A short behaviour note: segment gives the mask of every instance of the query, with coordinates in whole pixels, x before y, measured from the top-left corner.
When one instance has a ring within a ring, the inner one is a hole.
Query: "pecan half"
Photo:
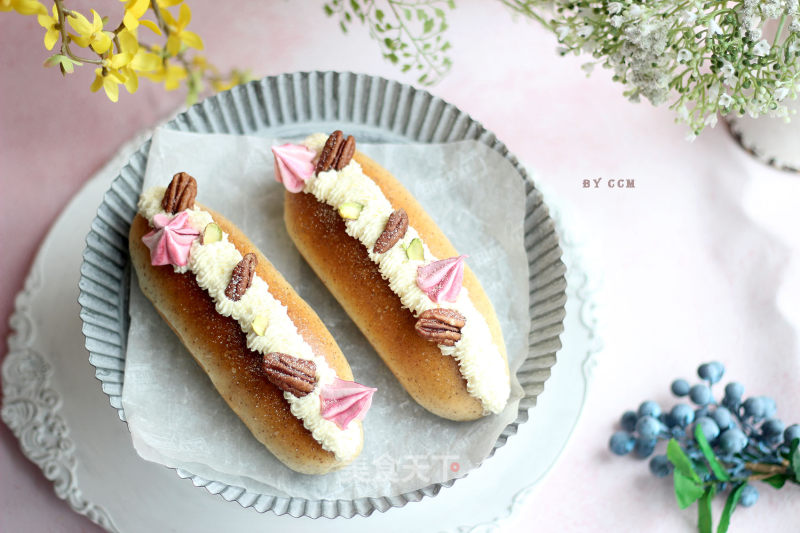
[[[315,171],[316,173],[325,172],[331,169],[340,170],[346,166],[351,160],[355,152],[355,140],[352,136],[348,136],[346,141],[341,130],[336,130],[328,138],[321,152]]]
[[[333,165],[333,168],[338,171],[344,168],[351,160],[355,152],[356,143],[354,137],[348,135],[347,139],[342,146]]]
[[[385,253],[404,236],[408,228],[409,222],[408,217],[404,209],[401,208],[392,212],[388,219],[384,230],[378,238],[373,248],[374,253]]]
[[[232,272],[231,278],[224,292],[226,297],[234,301],[239,301],[244,294],[251,285],[254,274],[257,264],[257,257],[252,253],[248,253],[243,258],[235,267]]]
[[[279,352],[270,352],[263,357],[263,368],[269,381],[283,391],[291,393],[298,397],[303,397],[313,391],[316,380],[316,366],[313,361],[298,358]]]
[[[427,310],[420,314],[415,325],[415,329],[419,335],[429,341],[434,342],[440,345],[452,346],[461,339],[461,329],[465,324],[465,317],[456,310],[441,308]]]
[[[162,207],[167,213],[174,214],[184,210],[193,208],[197,193],[197,184],[196,179],[184,172],[180,172],[174,175],[166,191],[162,200]]]

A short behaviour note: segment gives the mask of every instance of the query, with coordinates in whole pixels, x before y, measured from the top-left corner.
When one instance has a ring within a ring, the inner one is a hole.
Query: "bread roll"
[[[289,234],[302,255],[352,319],[408,393],[422,406],[438,416],[457,421],[475,420],[487,414],[500,412],[505,406],[509,393],[509,372],[501,328],[491,303],[469,266],[463,268],[463,289],[455,302],[435,302],[412,283],[418,268],[439,259],[458,257],[458,252],[413,196],[386,170],[358,151],[350,162],[328,157],[327,147],[332,137],[316,135],[308,138],[304,143],[317,167],[310,176],[301,175],[303,192],[293,193],[287,184],[284,219]],[[440,346],[420,335],[415,327],[424,309],[449,308],[464,311],[471,306],[462,333],[482,338],[468,346],[473,353],[457,353],[464,343],[461,339],[455,346]],[[375,246],[390,223],[386,215],[402,208],[406,213],[409,227],[404,236],[383,254],[375,253]],[[425,245],[424,261],[414,261],[403,247],[409,248],[416,237]],[[388,254],[400,257],[405,263],[396,265],[401,272],[390,272]],[[320,170],[320,159],[337,162],[339,166]],[[298,188],[297,176],[287,176],[283,164],[281,180],[295,180],[294,190]],[[292,157],[310,157],[293,148]],[[344,204],[357,204],[352,214]],[[285,157],[279,146],[276,158]],[[376,191],[364,178],[378,186]]]
[[[197,228],[212,220],[222,231],[221,242],[203,244],[203,235],[192,243],[188,266],[198,268],[211,254],[212,246],[228,252],[226,268],[224,259],[216,267],[222,271],[222,277],[232,278],[230,265],[240,257],[253,253],[256,263],[252,284],[238,302],[215,302],[213,287],[205,289],[200,284],[214,285],[191,270],[171,265],[153,266],[149,248],[142,239],[151,229],[148,221],[160,208],[157,203],[164,194],[164,188],[155,188],[140,199],[140,214],[135,217],[129,235],[130,255],[141,289],[209,377],[219,393],[260,442],[290,469],[306,474],[323,474],[343,467],[357,456],[363,444],[363,433],[360,420],[353,420],[344,431],[332,421],[320,416],[320,388],[334,377],[348,382],[353,380],[351,369],[336,343],[317,315],[295,292],[282,276],[238,228],[222,216],[198,204],[187,212]],[[284,347],[305,343],[304,353],[289,354],[314,361],[319,375],[311,393],[299,399],[290,392],[285,392],[270,380],[264,364],[264,338],[276,337],[274,352],[288,352]],[[233,315],[246,313],[239,308],[268,309],[276,315],[262,314],[270,317],[264,336],[258,336],[251,321],[241,316],[224,316],[219,310],[226,305],[234,310]],[[255,294],[266,287],[270,296]],[[303,421],[293,410],[306,415]]]

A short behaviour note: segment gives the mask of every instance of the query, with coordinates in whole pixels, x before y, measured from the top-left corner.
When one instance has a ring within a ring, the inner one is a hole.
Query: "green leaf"
[[[685,477],[699,484],[700,479],[695,471],[694,465],[689,457],[685,454],[677,440],[673,438],[668,442],[667,449],[667,458],[673,465],[678,473],[679,472]]]
[[[46,59],[43,64],[44,67],[50,67],[61,64],[62,60],[67,57],[60,54],[54,54]]]
[[[764,482],[768,484],[777,489],[782,488],[785,484],[787,477],[785,474],[776,474],[762,480]]]
[[[701,484],[688,477],[676,470],[673,475],[674,479],[674,488],[677,501],[681,509],[685,509],[705,494],[705,490]]]
[[[423,27],[423,31],[424,33],[428,33],[432,31],[434,27],[434,19],[428,18],[430,19],[426,19]]]
[[[61,66],[64,72],[70,74],[74,72],[74,65],[76,64],[80,65],[83,63],[75,62],[68,57],[64,57],[64,58],[61,62]]]
[[[378,21],[383,21],[385,15],[383,11],[379,9],[377,11],[376,9],[375,15]]]
[[[726,481],[730,479],[729,475],[723,466],[719,462],[715,456],[703,432],[700,424],[696,424],[694,434],[701,450],[716,478],[721,481]]]
[[[794,473],[794,482],[800,482],[800,439],[794,439],[791,444],[790,451],[791,453],[790,464]]]
[[[711,504],[713,498],[716,492],[715,488],[712,484],[702,495],[698,502],[698,529],[699,533],[713,533],[713,520]]]
[[[332,8],[327,4],[325,4],[323,8],[327,16],[332,16],[333,14],[334,13]]]
[[[742,492],[747,484],[743,483],[734,488],[730,493],[727,499],[722,513],[720,517],[720,521],[717,528],[717,533],[726,533],[729,526],[731,517],[741,497]]]

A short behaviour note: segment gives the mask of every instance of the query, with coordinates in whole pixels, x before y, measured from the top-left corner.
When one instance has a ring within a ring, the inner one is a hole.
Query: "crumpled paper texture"
[[[320,477],[297,474],[278,461],[254,437],[214,389],[212,383],[141,292],[133,274],[130,301],[130,326],[122,400],[135,449],[142,458],[255,492],[312,499],[347,499],[396,495],[465,475],[487,457],[504,427],[516,418],[521,388],[513,378],[511,399],[502,414],[467,423],[450,422],[430,414],[411,399],[294,247],[283,225],[283,186],[275,181],[270,147],[286,139],[186,133],[159,128],[153,137],[143,188],[167,184],[175,172],[186,171],[198,180],[198,201],[224,214],[241,228],[321,317],[347,357],[357,381],[379,389],[364,422],[365,444],[361,455],[346,469]],[[525,196],[523,180],[506,159],[480,143],[468,141],[441,145],[359,144],[358,148],[390,170],[414,194],[461,253],[469,254],[468,262],[484,286],[498,314],[504,334],[512,375],[526,358],[528,329],[528,265],[523,243]]]

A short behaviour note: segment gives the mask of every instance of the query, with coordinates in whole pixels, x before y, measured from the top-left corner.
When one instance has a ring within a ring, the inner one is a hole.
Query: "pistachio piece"
[[[217,224],[212,222],[207,225],[204,230],[203,235],[202,243],[207,244],[220,241],[223,235],[221,228]]]
[[[256,335],[262,336],[265,334],[268,323],[268,319],[266,315],[258,315],[252,322],[251,326]]]
[[[424,251],[421,239],[415,237],[405,249],[408,259],[413,260],[418,260],[420,261],[424,260]]]
[[[339,206],[338,211],[341,217],[347,219],[355,220],[359,217],[361,212],[364,207],[362,204],[355,202],[345,202]]]

